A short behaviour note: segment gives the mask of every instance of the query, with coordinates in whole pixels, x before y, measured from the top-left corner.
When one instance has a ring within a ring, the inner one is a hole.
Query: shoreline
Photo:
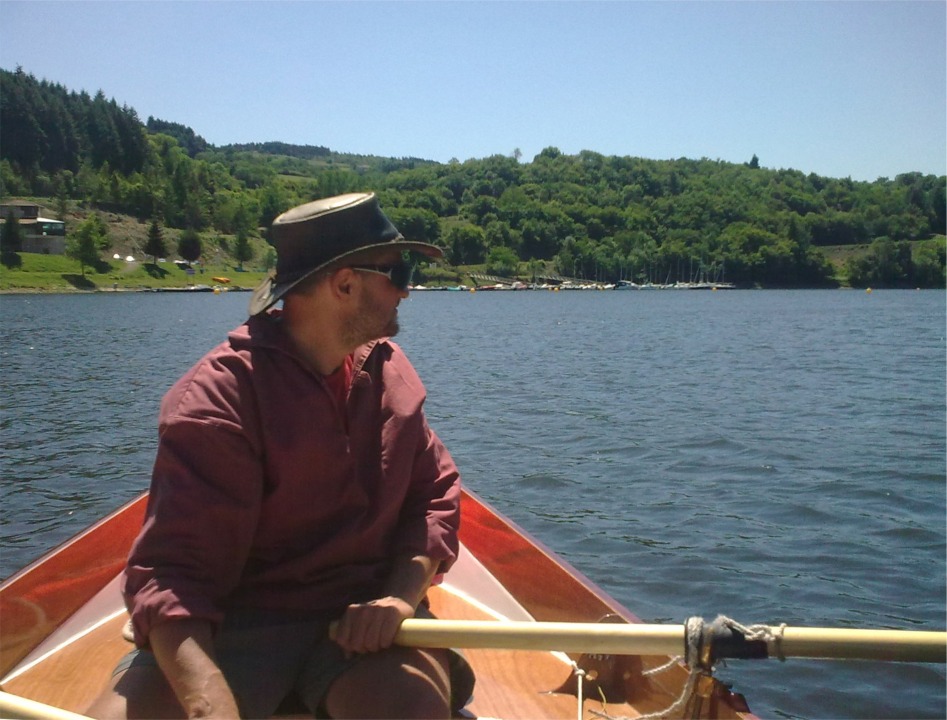
[[[0,296],[33,295],[53,295],[150,293],[157,294],[204,294],[249,293],[255,289],[245,287],[195,286],[188,287],[133,288],[129,287],[105,288],[12,288],[0,289]],[[413,293],[457,293],[476,294],[485,292],[507,294],[511,293],[534,292],[560,293],[617,292],[630,295],[645,294],[679,294],[693,289],[684,288],[626,289],[622,290],[591,287],[558,289],[552,288],[538,288],[498,289],[494,287],[460,289],[456,287],[423,287],[409,290]],[[745,287],[705,290],[699,294],[714,294],[718,292],[747,291],[859,291],[869,294],[881,290],[906,290],[911,291],[934,290],[943,292],[943,288],[906,287],[902,288],[855,288],[848,286],[833,287]]]
[[[212,287],[202,286],[188,287],[133,288],[129,287],[103,288],[12,288],[0,289],[0,295],[24,295],[29,294],[38,295],[118,293],[208,293],[217,294],[233,292],[252,292],[254,288],[216,286]]]

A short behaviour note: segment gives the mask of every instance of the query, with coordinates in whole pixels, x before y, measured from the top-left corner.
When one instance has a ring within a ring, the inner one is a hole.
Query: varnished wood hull
[[[81,714],[106,684],[116,663],[131,648],[120,634],[126,619],[116,580],[144,515],[146,496],[141,496],[0,585],[0,686],[4,691]],[[610,616],[612,621],[638,622],[637,618],[538,542],[470,493],[463,496],[462,553],[445,582],[429,593],[433,611],[443,618],[591,622]],[[465,656],[477,675],[476,689],[464,712],[470,717],[519,718],[576,718],[578,714],[573,659],[557,653],[525,651],[467,650]],[[632,717],[665,709],[678,698],[689,673],[680,663],[659,675],[645,676],[643,672],[668,662],[668,657],[581,658],[589,678],[583,682],[584,718],[604,712],[613,717]],[[686,710],[686,717],[751,718],[741,699],[713,681],[702,683]]]

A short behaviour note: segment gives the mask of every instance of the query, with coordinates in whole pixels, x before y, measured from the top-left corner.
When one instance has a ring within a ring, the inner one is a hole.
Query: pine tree
[[[153,258],[153,264],[156,266],[159,257],[163,257],[167,255],[167,249],[162,230],[157,220],[153,220],[149,228],[147,240],[144,249],[144,254]]]
[[[254,254],[252,246],[250,244],[248,234],[242,230],[237,230],[235,241],[233,248],[233,254],[238,263],[238,267],[242,272],[243,268],[243,263],[252,259]]]
[[[5,254],[19,252],[22,247],[22,234],[17,216],[12,214],[8,214],[3,226],[2,235],[0,238],[0,249]]]
[[[202,251],[202,244],[199,233],[192,228],[187,228],[181,235],[178,241],[178,255],[189,263],[192,263],[201,257]]]

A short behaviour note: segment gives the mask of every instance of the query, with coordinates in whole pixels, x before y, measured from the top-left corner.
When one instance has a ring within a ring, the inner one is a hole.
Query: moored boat
[[[2,717],[11,717],[18,698],[81,714],[107,684],[115,664],[130,648],[121,631],[127,619],[117,584],[128,550],[140,527],[147,499],[144,495],[137,498],[0,584],[0,614],[4,623],[0,639],[0,688],[9,695],[0,705]],[[708,675],[695,682],[686,665],[665,655],[571,655],[543,650],[513,650],[482,648],[463,651],[477,678],[474,694],[462,712],[464,717],[529,718],[632,718],[674,708],[673,716],[703,718],[753,718],[742,698]],[[461,555],[444,582],[429,591],[433,613],[444,619],[522,623],[594,623],[606,618],[610,622],[638,624],[639,619],[548,549],[474,495],[465,491],[462,502]]]

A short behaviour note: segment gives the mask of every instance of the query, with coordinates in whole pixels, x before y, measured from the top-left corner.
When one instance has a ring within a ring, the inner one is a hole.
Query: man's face
[[[399,290],[393,285],[389,278],[376,272],[356,271],[358,299],[355,312],[349,322],[349,334],[350,344],[357,346],[382,337],[390,337],[396,335],[399,329],[397,310],[400,301],[408,296],[408,292]],[[401,255],[397,252],[390,252],[379,256],[366,265],[389,265],[401,261]]]

